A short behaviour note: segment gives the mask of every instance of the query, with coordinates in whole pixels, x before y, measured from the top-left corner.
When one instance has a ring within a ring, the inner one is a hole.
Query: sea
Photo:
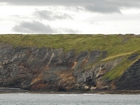
[[[129,95],[123,94],[48,94],[24,93],[3,93],[5,94],[0,94],[0,105],[140,105],[140,94],[134,94]]]

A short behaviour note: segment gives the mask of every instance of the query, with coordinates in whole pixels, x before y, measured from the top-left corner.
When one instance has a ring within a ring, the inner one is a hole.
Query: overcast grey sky
[[[0,0],[0,34],[13,33],[21,33],[26,34],[30,33],[35,34],[39,33],[42,34],[72,34],[70,33],[77,34],[123,34],[130,33],[139,34],[140,32],[140,0],[86,0]]]

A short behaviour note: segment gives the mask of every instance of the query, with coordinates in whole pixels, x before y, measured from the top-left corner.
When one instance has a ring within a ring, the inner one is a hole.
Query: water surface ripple
[[[21,93],[12,93],[10,94],[0,94],[0,105],[140,105],[140,95],[130,95],[112,94],[39,94]]]

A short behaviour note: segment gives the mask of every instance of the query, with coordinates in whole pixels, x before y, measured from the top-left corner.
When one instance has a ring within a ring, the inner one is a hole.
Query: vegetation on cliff
[[[16,46],[33,46],[38,47],[57,48],[64,48],[65,51],[72,50],[70,49],[74,49],[78,52],[84,51],[101,50],[108,51],[108,56],[126,55],[138,50],[140,50],[140,46],[139,48],[140,42],[140,36],[132,35],[0,35],[0,42],[8,43],[13,45]]]

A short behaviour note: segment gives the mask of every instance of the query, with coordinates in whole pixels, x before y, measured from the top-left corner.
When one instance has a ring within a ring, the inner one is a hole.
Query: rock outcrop
[[[121,90],[125,89],[126,90],[140,90],[140,60],[137,61],[125,71],[123,75],[118,79],[116,83],[117,89]]]
[[[110,71],[121,62],[123,58],[121,57],[109,61],[103,62],[99,62],[103,59],[106,58],[107,52],[107,51],[94,50],[90,52],[86,51],[81,52],[77,54],[74,49],[64,53],[63,49],[35,48],[37,47],[13,47],[12,45],[4,44],[0,44],[0,87],[7,87],[25,89],[32,91],[47,91],[51,90],[56,91],[79,90],[98,90],[123,89],[121,90],[130,89],[140,89],[140,60],[139,60],[132,65],[122,76],[114,80],[110,81],[104,78],[103,79],[104,73],[105,74]]]

